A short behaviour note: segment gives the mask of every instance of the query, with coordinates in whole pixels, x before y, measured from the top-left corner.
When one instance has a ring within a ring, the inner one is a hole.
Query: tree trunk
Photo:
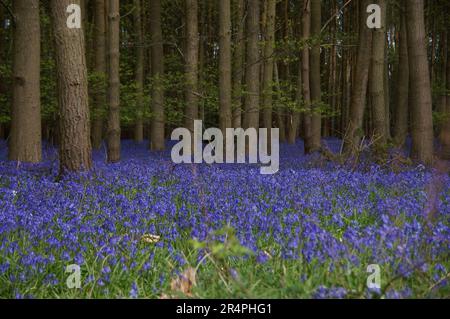
[[[404,145],[408,132],[408,126],[409,112],[408,107],[409,85],[409,73],[408,50],[407,38],[406,19],[406,14],[404,11],[405,7],[403,6],[401,18],[401,24],[399,38],[399,54],[398,71],[396,84],[395,103],[395,131],[394,142],[400,147]]]
[[[379,29],[374,29],[372,39],[373,39],[372,50],[371,68],[370,93],[373,113],[374,134],[377,148],[385,146],[387,142],[386,122],[386,118],[385,83],[385,61],[386,29],[386,0],[378,0],[377,3],[381,9],[381,19],[382,27]]]
[[[304,137],[304,150],[305,154],[309,154],[312,149],[312,123],[311,106],[310,75],[310,50],[308,45],[303,49],[302,54],[302,85],[303,101],[305,106],[307,110],[303,117]],[[302,36],[304,42],[309,39],[311,35],[311,1],[306,1],[303,11],[302,30]]]
[[[322,1],[311,1],[311,35],[317,43],[312,47],[310,55],[310,79],[312,108],[311,127],[311,139],[310,152],[315,152],[321,148],[321,114],[320,110],[322,101],[321,96],[321,50],[320,46],[321,26],[321,7]]]
[[[450,160],[450,97],[449,93],[450,91],[450,50],[448,49],[450,45],[450,32],[447,31],[447,50],[446,57],[447,61],[446,62],[446,88],[447,92],[445,114],[445,121],[443,125],[441,136],[442,150],[442,157],[445,159]]]
[[[143,139],[143,98],[144,76],[144,51],[143,28],[142,19],[141,0],[134,0],[134,12],[133,14],[135,31],[136,59],[135,71],[136,93],[136,104],[137,106],[135,123],[134,130],[134,141],[137,143],[142,143]]]
[[[120,108],[120,67],[119,63],[120,55],[120,23],[119,0],[109,0],[109,21],[108,25],[109,65],[109,88],[108,101],[109,105],[108,116],[108,130],[107,134],[108,158],[108,162],[115,163],[120,161],[121,145]]]
[[[411,101],[412,123],[411,127],[412,135],[412,157],[426,164],[432,163],[433,155],[433,136],[432,105],[430,76],[427,55],[426,40],[424,17],[424,0],[407,0],[407,29],[408,43],[409,63],[411,87]]]
[[[232,124],[232,100],[231,77],[231,15],[230,0],[221,0],[219,3],[219,45],[220,49],[219,64],[219,110],[220,128],[224,133],[227,128],[231,128]]]
[[[244,35],[245,18],[244,11],[244,0],[237,0],[236,25],[236,34],[234,54],[233,87],[233,127],[238,128],[242,127],[242,83],[244,71],[243,66],[245,46]]]
[[[199,118],[198,111],[198,69],[199,47],[198,16],[198,0],[185,0],[186,14],[186,31],[187,35],[186,44],[186,109],[185,113],[186,119],[186,128],[193,132],[194,130],[194,121]]]
[[[55,43],[58,86],[59,105],[60,135],[59,154],[60,160],[60,174],[76,171],[88,170],[92,167],[88,93],[88,85],[84,35],[83,28],[79,29],[76,28],[72,29],[67,28],[66,23],[67,18],[66,9],[71,4],[79,4],[81,1],[69,0],[51,0],[51,6]]]
[[[359,43],[353,89],[350,106],[349,123],[344,135],[344,150],[347,154],[355,152],[359,146],[362,137],[364,133],[363,128],[364,113],[366,105],[366,101],[368,78],[370,63],[370,59],[372,47],[372,31],[367,27],[366,22],[367,17],[366,12],[366,8],[372,0],[365,0],[360,4]]]
[[[259,128],[259,110],[260,78],[259,55],[259,46],[258,48],[259,33],[260,13],[259,0],[248,0],[247,33],[247,50],[246,73],[246,86],[245,107],[244,128]]]
[[[13,72],[13,85],[11,119],[11,128],[9,148],[9,160],[36,163],[42,160],[41,137],[40,92],[40,33],[39,0],[17,0],[13,2],[13,10],[16,20],[14,31]]]
[[[105,0],[95,0],[95,16],[94,20],[95,24],[95,65],[94,70],[101,80],[102,84],[101,88],[98,88],[94,95],[94,111],[92,127],[92,145],[94,149],[99,149],[101,146],[103,135],[103,110],[105,109],[107,102],[105,89],[103,84],[106,82],[106,25]]]
[[[275,38],[275,30],[276,8],[276,0],[267,0],[266,25],[265,35],[264,58],[263,88],[262,97],[263,117],[264,127],[268,129],[272,128],[272,113],[273,91],[274,56]],[[270,140],[270,129],[269,131],[268,140]]]
[[[151,107],[152,115],[151,122],[150,147],[152,151],[163,151],[165,148],[165,124],[164,101],[164,85],[163,81],[164,73],[164,50],[161,23],[161,0],[150,0],[150,6],[149,10],[150,20],[151,46],[151,67],[153,83],[152,90],[152,103]]]

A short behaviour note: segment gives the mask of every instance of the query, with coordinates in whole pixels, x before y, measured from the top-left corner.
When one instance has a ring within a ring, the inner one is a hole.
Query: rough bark
[[[92,167],[91,150],[89,111],[87,69],[85,50],[85,42],[83,28],[77,29],[73,29],[67,28],[66,23],[67,18],[66,9],[70,4],[79,4],[81,1],[69,0],[51,0],[51,8],[55,43],[57,75],[60,129],[59,160],[60,158],[60,174],[76,171],[88,170]]]
[[[39,4],[39,0],[18,0],[13,2],[13,12],[16,18],[13,39],[14,44],[13,53],[13,85],[11,119],[11,128],[9,144],[9,160],[15,161],[36,163],[41,161],[42,157],[41,143],[40,90],[40,37]]]

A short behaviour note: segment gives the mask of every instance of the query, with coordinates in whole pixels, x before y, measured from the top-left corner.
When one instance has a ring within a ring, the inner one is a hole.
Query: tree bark
[[[108,157],[108,162],[115,163],[120,161],[121,146],[120,107],[120,67],[119,63],[120,55],[120,23],[119,0],[109,0],[109,21],[108,25],[109,65],[109,74],[108,101],[109,105],[108,116],[108,131],[107,135]]]
[[[371,51],[372,49],[372,31],[366,26],[366,9],[372,0],[365,0],[360,3],[359,43],[353,89],[350,106],[350,118],[349,123],[344,135],[344,152],[348,154],[354,153],[358,148],[364,133],[363,128],[364,113],[366,105],[366,100]]]
[[[374,29],[372,39],[373,39],[372,50],[370,91],[373,114],[374,133],[376,144],[374,145],[378,148],[385,146],[387,142],[386,120],[385,70],[385,63],[386,27],[386,0],[379,0],[375,2],[381,7],[381,29]]]
[[[399,38],[399,57],[397,79],[396,83],[395,104],[395,132],[394,141],[397,146],[404,146],[408,132],[408,126],[409,112],[408,108],[409,90],[409,72],[408,51],[407,36],[405,7],[403,5],[401,17],[401,24]]]
[[[13,12],[16,18],[14,29],[13,40],[14,45],[13,52],[13,85],[11,119],[11,127],[8,160],[35,163],[40,162],[42,158],[41,135],[41,126],[40,83],[40,27],[39,4],[39,0],[17,0],[13,2]]]
[[[442,152],[441,156],[445,159],[450,160],[450,94],[449,96],[450,88],[450,50],[448,49],[450,45],[450,33],[447,29],[447,47],[446,60],[447,58],[446,65],[446,91],[447,89],[446,96],[446,105],[444,114],[445,118],[445,121],[443,125],[441,134]]]
[[[430,76],[427,55],[426,39],[424,17],[424,0],[407,0],[407,29],[408,43],[409,63],[411,87],[411,103],[412,121],[411,125],[412,137],[412,157],[426,164],[431,164],[433,159],[433,136],[432,105]]]
[[[198,70],[199,48],[198,16],[198,0],[185,0],[186,14],[186,31],[187,35],[186,52],[186,109],[185,113],[186,119],[186,128],[193,132],[194,130],[194,121],[199,119],[198,104],[199,99],[198,94]]]
[[[302,51],[302,84],[303,102],[305,106],[307,111],[303,116],[304,138],[304,150],[305,154],[309,154],[312,149],[312,123],[311,106],[310,75],[310,53],[309,42]],[[303,11],[302,30],[302,36],[304,42],[310,39],[311,33],[311,1],[306,0]]]
[[[93,101],[94,99],[94,113],[92,127],[92,145],[94,149],[100,149],[103,137],[103,111],[107,104],[107,97],[104,85],[103,85],[106,81],[106,25],[105,0],[95,0],[95,16],[94,20],[95,26],[95,64],[94,69],[96,73],[102,81],[102,85],[94,94]]]
[[[232,124],[232,100],[231,77],[231,13],[230,0],[221,0],[219,3],[219,45],[220,49],[219,64],[219,111],[220,129],[225,132],[227,128],[231,128]]]
[[[142,19],[141,0],[134,0],[134,9],[133,16],[135,32],[136,58],[135,72],[136,94],[136,106],[137,106],[135,123],[134,128],[134,141],[137,143],[141,143],[143,140],[143,102],[144,74],[144,51],[143,28]]]
[[[242,128],[242,83],[244,72],[243,66],[245,50],[244,33],[245,20],[244,9],[244,0],[237,0],[236,22],[236,33],[234,54],[233,87],[233,128]]]
[[[312,47],[310,55],[310,78],[312,111],[311,124],[311,145],[310,152],[315,152],[321,148],[321,114],[320,109],[322,101],[321,94],[321,50],[320,46],[321,28],[321,7],[322,1],[317,1],[311,0],[311,35],[317,43]]]
[[[263,89],[262,95],[263,117],[264,127],[269,129],[272,128],[272,114],[273,92],[273,83],[274,63],[275,33],[276,5],[276,0],[267,0],[266,25],[265,35],[264,58]],[[270,134],[268,134],[268,138],[270,141]]]
[[[153,83],[152,88],[152,98],[151,107],[152,115],[151,122],[150,147],[152,151],[163,151],[165,148],[165,124],[164,101],[164,85],[163,81],[164,75],[164,50],[161,23],[161,0],[150,0],[150,6],[149,10],[150,20],[151,46],[151,67]]]
[[[77,29],[78,28],[71,29],[66,26],[67,15],[66,10],[70,4],[80,4],[80,1],[70,0],[51,0],[51,6],[55,43],[58,86],[60,131],[59,158],[60,156],[60,174],[90,169],[92,165],[91,152],[88,89],[87,70],[85,50],[85,42],[83,28]]]
[[[260,78],[259,56],[260,58],[258,43],[259,37],[260,11],[259,0],[248,0],[247,33],[247,50],[246,73],[246,86],[245,105],[244,128],[259,128]]]

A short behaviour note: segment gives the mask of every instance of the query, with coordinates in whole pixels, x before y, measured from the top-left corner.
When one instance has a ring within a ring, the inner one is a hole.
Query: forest
[[[186,298],[387,298],[450,298],[450,1],[441,0],[0,0],[0,298],[140,298],[163,299]]]

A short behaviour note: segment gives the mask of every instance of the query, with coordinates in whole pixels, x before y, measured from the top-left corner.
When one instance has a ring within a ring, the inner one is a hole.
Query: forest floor
[[[257,165],[173,165],[169,152],[155,156],[149,153],[146,146],[124,140],[122,163],[106,165],[104,151],[95,153],[95,168],[91,173],[57,179],[58,167],[56,150],[46,146],[44,164],[18,166],[6,161],[6,144],[0,144],[0,298],[170,298],[174,297],[223,298],[366,298],[450,297],[450,177],[418,166],[403,168],[396,172],[371,163],[354,170],[310,156],[301,155],[302,143],[293,146],[281,145],[280,172],[274,175],[261,175]],[[373,271],[380,274],[380,289],[367,287]],[[80,265],[80,288],[76,289],[76,268],[66,269],[71,264]],[[340,141],[330,140],[330,148],[336,150]]]

